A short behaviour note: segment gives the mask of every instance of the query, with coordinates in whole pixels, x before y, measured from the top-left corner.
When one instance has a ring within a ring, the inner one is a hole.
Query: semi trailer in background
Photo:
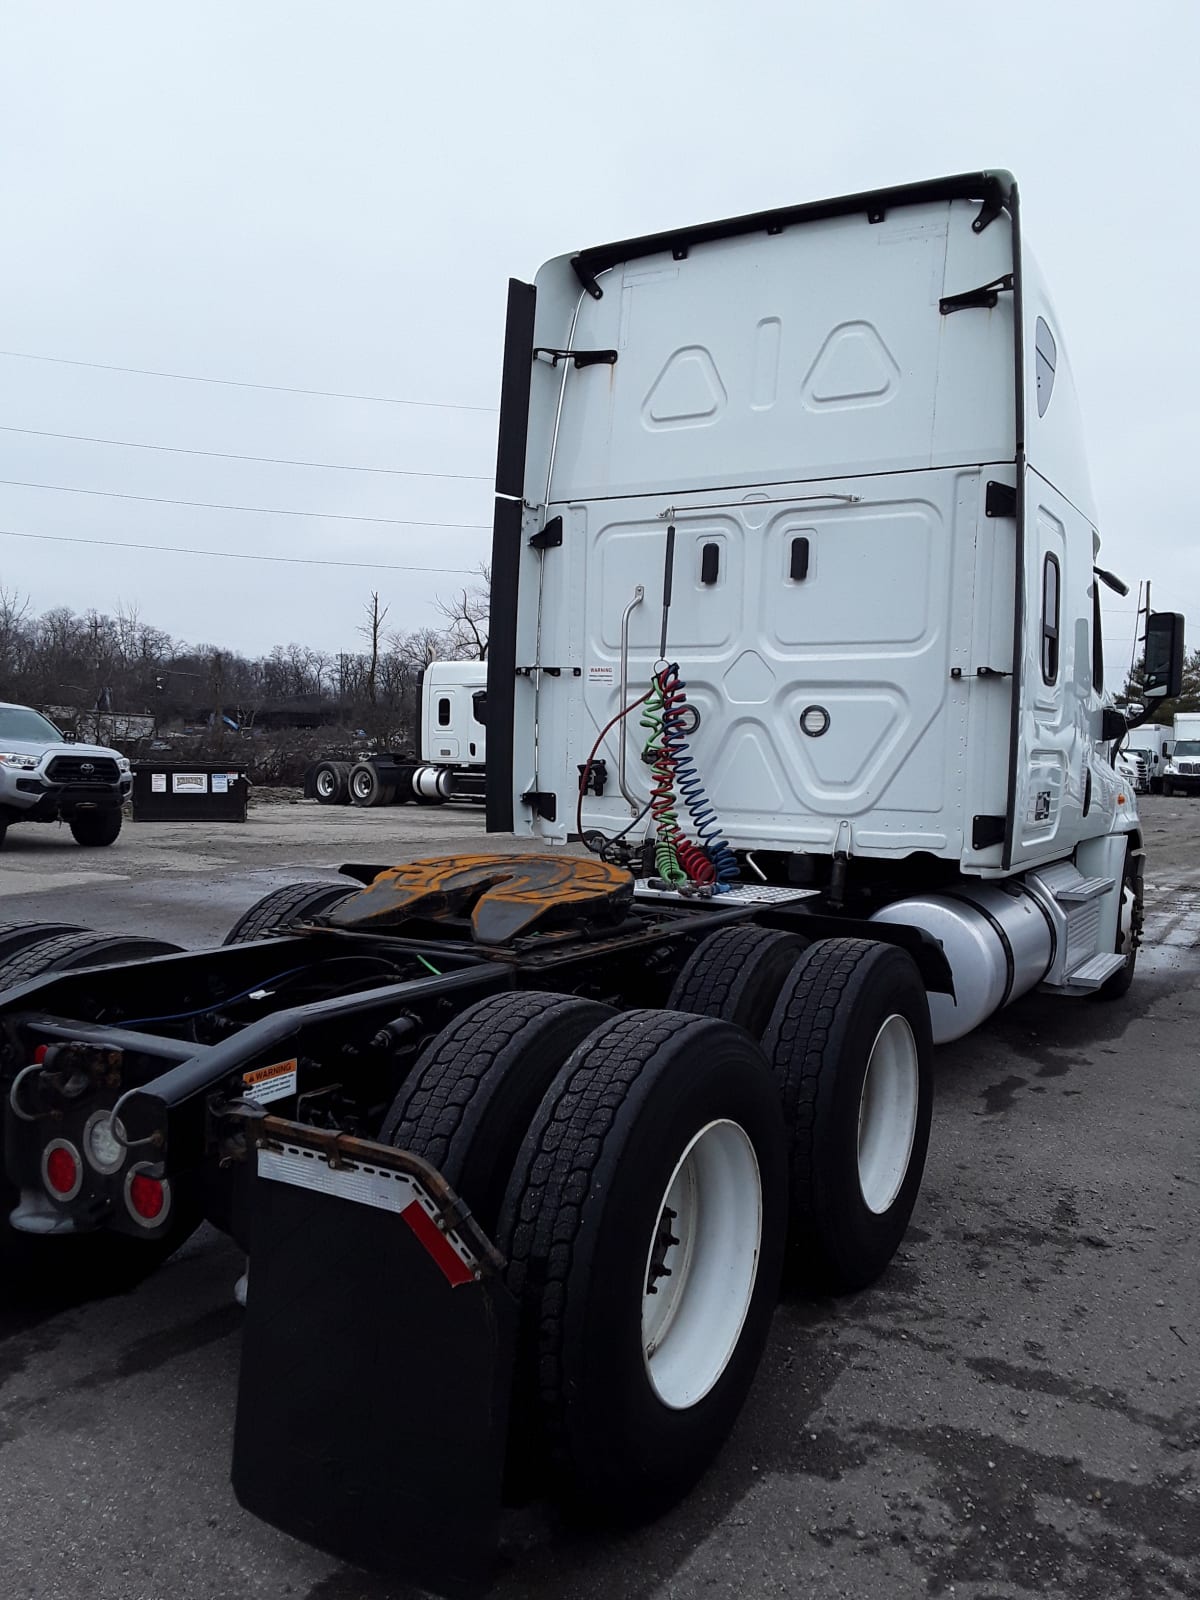
[[[932,1052],[1036,988],[1074,1005],[1121,998],[1133,980],[1141,932],[1144,843],[1134,795],[1113,764],[1129,726],[1104,685],[1098,527],[1062,325],[1024,237],[1016,182],[1001,171],[962,175],[618,241],[557,258],[509,291],[498,449],[486,714],[488,829],[541,843],[541,850],[347,866],[343,881],[288,885],[245,914],[222,949],[123,960],[95,936],[13,927],[0,934],[0,1041],[7,1213],[0,1268],[11,1295],[25,1272],[91,1273],[109,1285],[150,1269],[204,1216],[234,1234],[251,1257],[232,1477],[243,1506],[337,1556],[454,1594],[487,1584],[501,1503],[543,1494],[596,1518],[647,1517],[680,1498],[717,1456],[752,1384],[779,1292],[864,1290],[889,1266],[917,1201],[933,1119]],[[1147,620],[1145,699],[1152,706],[1180,691],[1183,619],[1155,613]],[[471,726],[427,686],[432,739],[468,761]]]

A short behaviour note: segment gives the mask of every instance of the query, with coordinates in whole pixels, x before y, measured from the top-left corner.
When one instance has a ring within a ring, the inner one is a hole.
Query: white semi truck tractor
[[[488,828],[544,847],[343,868],[344,881],[286,885],[247,912],[221,948],[94,966],[95,936],[10,927],[0,977],[5,1284],[83,1262],[109,1282],[159,1261],[203,1216],[234,1234],[251,1258],[232,1473],[243,1506],[328,1551],[450,1594],[487,1584],[502,1500],[543,1493],[596,1516],[646,1517],[684,1495],[718,1453],[752,1384],[780,1286],[862,1291],[889,1266],[917,1201],[933,1119],[932,1051],[1038,986],[1072,1003],[1119,996],[1132,980],[1140,935],[1143,843],[1134,797],[1113,764],[1127,727],[1103,680],[1097,525],[1063,330],[1025,241],[1014,179],[983,171],[585,248],[510,286],[498,448],[486,710]],[[1179,693],[1183,619],[1160,613],[1147,621],[1146,702]]]
[[[486,790],[486,663],[481,661],[435,660],[422,669],[418,694],[418,752],[376,751],[350,761],[327,759],[315,763],[305,775],[305,796],[326,805],[347,804],[370,807],[411,802],[431,806],[450,800],[483,800]]]
[[[1178,713],[1173,719],[1171,750],[1163,768],[1163,793],[1169,795],[1192,795],[1200,792],[1200,712]]]

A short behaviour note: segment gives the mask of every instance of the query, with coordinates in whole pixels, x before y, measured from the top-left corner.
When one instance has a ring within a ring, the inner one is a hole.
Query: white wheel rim
[[[1118,936],[1116,954],[1123,954],[1127,959],[1132,951],[1133,917],[1136,900],[1134,891],[1127,886],[1123,891],[1119,915]]]
[[[875,1214],[884,1214],[896,1200],[908,1171],[916,1129],[919,1097],[919,1064],[917,1046],[910,1026],[904,1017],[893,1013],[880,1027],[870,1053],[860,1101],[858,1125],[858,1172],[860,1189],[866,1207]]]
[[[335,779],[333,774],[327,771],[323,771],[318,774],[316,782],[317,793],[321,796],[327,796],[333,793],[335,786]]]
[[[367,773],[357,773],[353,780],[354,795],[358,798],[367,798],[373,790],[374,785],[373,780]]]
[[[659,1207],[646,1258],[643,1286],[641,1329],[644,1367],[655,1395],[667,1407],[681,1411],[698,1403],[718,1382],[736,1348],[752,1298],[758,1268],[762,1223],[762,1184],[757,1159],[749,1137],[737,1123],[723,1120],[709,1123],[693,1137],[677,1163]]]

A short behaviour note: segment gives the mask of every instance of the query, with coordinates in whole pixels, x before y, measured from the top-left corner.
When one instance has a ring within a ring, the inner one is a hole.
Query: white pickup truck
[[[123,805],[133,785],[129,761],[114,749],[70,742],[56,726],[33,708],[0,702],[0,846],[12,823],[66,821],[77,843],[91,847],[111,845],[120,834]]]

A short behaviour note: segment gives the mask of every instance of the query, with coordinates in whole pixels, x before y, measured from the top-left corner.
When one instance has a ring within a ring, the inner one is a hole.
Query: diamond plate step
[[[1090,958],[1068,974],[1065,981],[1071,986],[1092,989],[1097,989],[1124,966],[1125,957],[1114,953],[1101,953]]]

